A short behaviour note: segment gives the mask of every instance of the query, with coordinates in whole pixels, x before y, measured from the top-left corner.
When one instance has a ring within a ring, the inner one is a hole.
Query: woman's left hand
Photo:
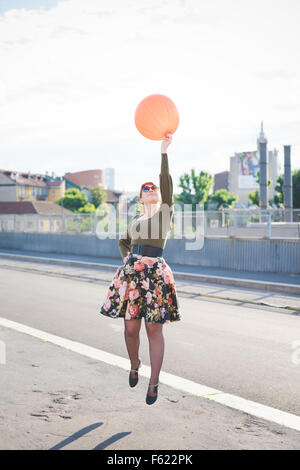
[[[162,142],[161,147],[161,153],[166,153],[166,151],[169,145],[171,144],[172,140],[172,134],[167,134],[165,138]]]

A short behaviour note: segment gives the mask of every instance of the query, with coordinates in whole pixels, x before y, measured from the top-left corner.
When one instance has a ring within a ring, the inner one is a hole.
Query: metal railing
[[[203,211],[200,218],[194,212],[188,211],[181,212],[175,210],[171,225],[170,238],[174,237],[178,238],[178,233],[182,233],[191,238],[199,228],[206,237],[286,238],[300,238],[300,209],[293,209],[289,214],[283,209],[269,209],[265,210],[255,209],[224,209],[216,211]],[[101,211],[93,214],[76,214],[68,215],[59,213],[50,215],[46,214],[0,214],[0,232],[16,232],[54,233],[87,234],[108,235],[112,236],[125,230],[128,222],[132,216],[112,217]],[[285,220],[289,215],[291,222]]]

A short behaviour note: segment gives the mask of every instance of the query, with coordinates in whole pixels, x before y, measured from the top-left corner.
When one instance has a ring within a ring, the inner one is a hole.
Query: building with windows
[[[16,232],[20,231],[27,232],[33,231],[40,232],[61,232],[63,225],[63,216],[66,218],[72,218],[74,214],[73,212],[61,206],[54,202],[46,201],[0,201],[0,231],[12,231]]]
[[[55,202],[65,195],[65,182],[63,178],[59,177],[37,174],[28,173],[6,170],[0,170],[0,201],[50,201]]]

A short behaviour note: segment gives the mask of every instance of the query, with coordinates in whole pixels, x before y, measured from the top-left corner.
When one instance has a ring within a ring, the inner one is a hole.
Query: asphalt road
[[[300,415],[300,365],[292,362],[293,342],[300,340],[300,319],[296,312],[281,312],[271,307],[261,307],[237,301],[223,301],[186,294],[178,296],[183,321],[164,326],[165,345],[165,356],[162,370],[213,388],[249,399],[281,410]],[[127,358],[127,353],[124,340],[122,319],[111,319],[99,314],[99,307],[105,300],[108,282],[72,279],[10,269],[0,268],[0,315],[5,318],[101,349]],[[149,365],[148,340],[143,326],[141,333],[141,342],[140,353],[143,363]]]

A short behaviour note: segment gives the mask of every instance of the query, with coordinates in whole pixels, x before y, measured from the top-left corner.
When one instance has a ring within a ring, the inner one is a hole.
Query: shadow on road
[[[104,441],[97,446],[93,449],[91,450],[101,450],[120,439],[121,439],[130,434],[132,433],[130,432],[122,432],[114,435],[108,439]]]
[[[96,423],[83,428],[62,441],[51,448],[48,450],[58,450],[65,446],[81,437],[91,431],[92,431],[103,424],[103,422],[99,422],[101,423]]]

